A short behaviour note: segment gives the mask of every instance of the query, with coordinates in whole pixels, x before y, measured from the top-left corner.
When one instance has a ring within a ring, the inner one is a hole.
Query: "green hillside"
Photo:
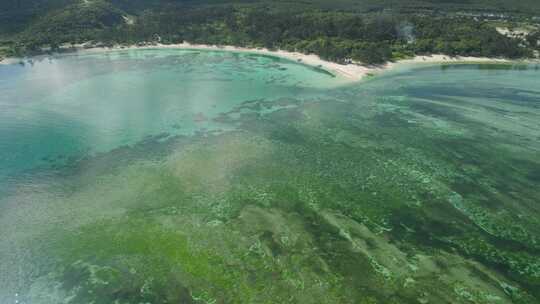
[[[69,41],[74,42],[82,42],[95,38],[96,33],[108,28],[116,26],[124,21],[123,16],[125,13],[108,2],[100,0],[95,0],[91,1],[84,1],[68,5],[61,9],[54,10],[44,16],[35,20],[22,32],[21,37],[29,41],[36,40],[40,42],[50,41],[65,42]]]
[[[532,0],[513,1],[509,0],[411,0],[407,1],[397,0],[306,0],[299,1],[285,0],[145,0],[108,0],[112,5],[129,13],[137,14],[148,9],[156,9],[173,6],[191,7],[196,6],[226,6],[230,5],[244,7],[268,7],[278,10],[284,10],[288,11],[312,9],[329,10],[364,13],[371,13],[385,11],[391,11],[397,13],[444,12],[497,13],[528,15],[540,15],[540,1]],[[22,30],[32,22],[55,10],[64,9],[78,3],[86,1],[80,0],[5,0],[0,2],[0,33],[14,32]],[[97,2],[92,0],[86,2]]]
[[[167,43],[190,42],[276,48],[317,54],[326,59],[338,62],[353,60],[369,63],[380,63],[417,54],[443,53],[452,56],[457,55],[520,58],[534,56],[537,47],[534,30],[530,37],[526,39],[505,36],[497,32],[492,21],[484,20],[490,18],[500,23],[535,22],[535,12],[540,11],[540,1],[529,1],[445,0],[402,1],[392,0],[375,1],[335,0],[274,1],[264,0],[52,0],[20,1],[10,0],[1,4],[2,8],[0,18],[0,56],[26,55],[39,52],[44,49],[55,49],[62,44],[95,41],[111,45],[156,41]]]

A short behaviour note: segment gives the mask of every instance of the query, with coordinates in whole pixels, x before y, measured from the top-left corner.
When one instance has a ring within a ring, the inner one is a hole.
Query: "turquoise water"
[[[0,303],[434,303],[537,303],[540,297],[540,74],[538,65],[476,65],[406,66],[354,84],[321,70],[278,58],[239,53],[186,50],[125,50],[97,53],[84,53],[36,59],[21,65],[0,65]]]
[[[0,87],[2,91],[0,121],[0,180],[39,167],[47,167],[64,162],[70,158],[81,158],[86,155],[109,151],[119,146],[134,144],[148,136],[190,134],[200,131],[222,131],[234,129],[234,125],[221,124],[212,120],[217,114],[227,112],[244,101],[269,98],[279,99],[298,95],[311,96],[321,88],[335,86],[340,80],[325,72],[292,62],[274,58],[224,52],[204,52],[180,50],[146,50],[142,51],[120,51],[97,54],[63,56],[58,58],[46,58],[23,65],[2,66]]]

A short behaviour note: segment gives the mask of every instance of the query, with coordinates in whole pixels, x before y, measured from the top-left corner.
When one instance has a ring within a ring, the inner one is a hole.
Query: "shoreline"
[[[360,63],[341,64],[321,59],[318,55],[312,54],[305,54],[298,52],[292,52],[281,50],[271,50],[264,48],[251,48],[232,46],[224,46],[200,44],[193,44],[185,42],[180,44],[156,44],[134,45],[128,46],[118,45],[111,47],[90,46],[87,44],[68,44],[61,47],[61,51],[70,52],[91,53],[121,50],[144,49],[171,49],[194,50],[224,51],[272,56],[292,61],[309,66],[323,69],[350,82],[356,82],[370,76],[402,66],[410,65],[449,64],[487,64],[540,63],[540,59],[527,59],[517,60],[501,58],[449,56],[440,54],[426,55],[422,56],[418,55],[412,58],[399,60],[395,62],[389,62],[379,66],[373,65],[363,65]],[[25,58],[19,58],[7,57],[0,61],[0,65],[16,64]]]
[[[399,65],[420,64],[525,64],[540,63],[540,59],[515,59],[497,58],[483,57],[461,56],[452,56],[441,54],[433,54],[431,55],[418,55],[413,58],[399,60],[395,62],[390,62],[386,64],[386,67],[390,69],[395,67]]]
[[[270,50],[266,48],[252,48],[233,46],[210,45],[202,44],[193,44],[185,42],[180,44],[154,44],[138,46],[139,45],[127,46],[115,46],[111,48],[99,47],[85,48],[84,45],[74,45],[74,47],[68,48],[77,51],[89,53],[96,52],[101,52],[109,50],[155,49],[170,49],[193,50],[222,51],[271,56],[292,61],[312,67],[324,69],[336,76],[352,82],[357,81],[371,74],[385,70],[384,66],[379,67],[354,64],[341,64],[321,59],[318,55],[312,54],[305,54],[298,52],[291,52],[283,50]]]

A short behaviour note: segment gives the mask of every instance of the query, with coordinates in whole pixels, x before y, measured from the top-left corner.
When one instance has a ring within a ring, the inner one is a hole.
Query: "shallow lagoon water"
[[[257,55],[185,50],[133,50],[58,56],[0,68],[0,254],[0,303],[23,303],[515,303],[536,303],[540,297],[540,206],[540,73],[536,65],[463,65],[404,67],[353,85],[327,73],[294,62]]]
[[[340,81],[325,72],[294,63],[274,58],[224,52],[204,52],[180,50],[141,50],[135,51],[119,51],[94,54],[63,56],[59,58],[46,58],[23,65],[2,66],[0,129],[2,141],[0,142],[1,176],[57,162],[67,158],[108,151],[122,145],[134,144],[145,137],[166,133],[170,135],[189,134],[203,130],[221,131],[235,127],[212,122],[216,114],[226,112],[242,102],[253,99],[276,98],[308,94],[322,86],[336,85]]]

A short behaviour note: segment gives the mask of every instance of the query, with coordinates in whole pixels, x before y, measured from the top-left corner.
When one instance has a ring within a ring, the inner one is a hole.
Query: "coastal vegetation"
[[[124,1],[86,0],[82,1],[59,1],[51,3],[51,9],[22,21],[19,26],[5,28],[1,42],[4,55],[17,56],[41,52],[45,50],[58,50],[63,44],[93,41],[99,45],[132,44],[149,42],[178,43],[186,41],[192,43],[260,47],[317,54],[324,59],[341,63],[357,61],[369,64],[377,64],[406,57],[436,53],[457,56],[501,57],[514,59],[534,57],[539,34],[527,36],[526,41],[499,33],[490,21],[490,15],[468,15],[444,10],[444,5],[413,11],[414,4],[398,5],[396,10],[379,10],[367,4],[360,6],[350,3],[350,8],[346,9],[346,1],[339,1],[331,5],[324,1],[313,1],[306,4],[289,4],[260,1],[247,3],[228,1],[210,1],[197,4],[181,1],[128,2]],[[514,17],[498,17],[527,19],[526,10],[514,12]],[[491,7],[497,12],[497,6],[483,6],[487,9]]]

